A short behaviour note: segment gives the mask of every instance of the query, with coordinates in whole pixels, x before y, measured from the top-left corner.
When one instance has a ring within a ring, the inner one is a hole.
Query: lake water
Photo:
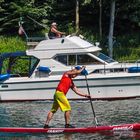
[[[43,127],[44,123],[46,119],[47,112],[50,110],[52,104],[51,100],[50,102],[46,101],[37,101],[39,102],[35,102],[1,103],[0,106],[0,127]],[[96,115],[98,121],[100,125],[113,125],[127,123],[131,123],[140,122],[140,100],[136,99],[132,99],[134,100],[111,101],[93,101],[94,108]],[[0,140],[121,140],[119,139],[131,140],[140,139],[140,132],[136,131],[138,132],[121,132],[113,133],[109,132],[103,133],[82,134],[78,133],[72,134],[32,134],[22,134],[12,133],[14,134],[8,133],[0,133]],[[90,103],[89,101],[70,101],[72,108],[71,120],[71,124],[75,125],[77,127],[84,127],[91,126],[95,125],[93,114]],[[53,119],[50,124],[51,126],[56,127],[63,127],[65,122],[64,121],[64,117],[63,113],[59,110],[55,115]]]

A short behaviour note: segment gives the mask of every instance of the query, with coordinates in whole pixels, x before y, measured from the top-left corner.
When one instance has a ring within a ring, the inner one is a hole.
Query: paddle
[[[92,110],[94,117],[94,119],[97,127],[99,125],[97,121],[94,109],[93,104],[91,99],[90,97],[90,102]],[[88,83],[86,73],[85,74],[86,84],[87,86],[88,94],[91,95],[90,92]]]
[[[86,69],[84,69],[81,71],[81,75],[85,75],[86,83],[88,91],[89,96],[90,94],[90,92],[88,84],[87,77],[86,75],[88,75],[88,73]],[[91,98],[90,97],[90,102],[92,110],[94,117],[94,119],[97,127],[99,125],[97,121],[95,113],[92,102]],[[74,68],[78,70],[82,68],[80,66],[76,66],[76,67]]]

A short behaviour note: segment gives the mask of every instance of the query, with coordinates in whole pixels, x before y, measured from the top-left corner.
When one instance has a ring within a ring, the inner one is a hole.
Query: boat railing
[[[129,65],[127,64],[130,64],[130,67],[139,67],[140,60],[139,59],[137,60],[128,60],[120,62],[118,62],[122,65],[120,66],[125,70],[123,71],[127,71],[129,67],[128,68]]]
[[[122,66],[122,65],[119,67],[113,67],[115,68],[111,67],[112,68],[108,67],[107,66],[104,62],[103,68],[101,68],[97,71],[98,70],[94,70],[98,73],[101,73],[105,75],[105,74],[109,73],[113,73],[126,72],[127,71],[127,67],[126,66]]]
[[[136,60],[130,60],[122,61],[118,62],[121,63],[123,65],[132,64],[136,64],[137,68],[139,66],[140,60],[140,59]]]
[[[27,46],[36,47],[34,46],[38,45],[39,42],[43,40],[44,40],[48,39],[44,36],[45,37],[28,37],[27,40]]]
[[[140,60],[138,60],[136,62],[138,68],[140,61]]]
[[[119,62],[120,66],[121,67],[108,68],[106,64],[107,63],[103,63],[103,68],[101,68],[97,70],[94,71],[94,73],[99,73],[106,74],[112,72],[110,73],[121,72],[127,72],[130,65],[130,67],[139,67],[140,63],[139,65],[140,61],[140,60],[135,61],[137,60],[126,60],[128,61],[123,61]]]

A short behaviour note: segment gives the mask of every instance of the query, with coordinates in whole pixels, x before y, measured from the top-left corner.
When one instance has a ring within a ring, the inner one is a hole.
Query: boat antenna
[[[97,127],[99,125],[96,117],[93,105],[91,97],[90,98],[90,102],[92,110],[94,117],[94,119]],[[88,94],[91,95],[90,92],[88,82],[86,72],[85,74],[86,84],[87,86]]]
[[[49,27],[47,25],[39,23],[39,22],[29,16],[26,17],[31,20],[40,26],[45,28]]]

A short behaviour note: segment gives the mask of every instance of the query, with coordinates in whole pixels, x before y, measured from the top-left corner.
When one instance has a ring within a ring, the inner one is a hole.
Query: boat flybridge
[[[136,98],[140,97],[140,76],[138,64],[134,63],[133,64],[127,63],[119,63],[111,58],[102,53],[98,41],[94,44],[87,41],[79,36],[72,36],[70,35],[63,38],[51,39],[47,39],[42,41],[36,46],[30,47],[24,52],[5,53],[0,55],[0,101],[12,101],[47,100],[52,100],[55,90],[60,79],[62,75],[65,71],[69,70],[78,65],[80,66],[85,65],[88,72],[87,78],[90,92],[93,100],[111,100],[132,98]],[[83,91],[87,93],[87,87],[86,83],[85,76],[81,75],[74,79],[75,85]],[[77,95],[71,89],[67,95],[68,99],[75,100],[85,100],[86,98]]]

